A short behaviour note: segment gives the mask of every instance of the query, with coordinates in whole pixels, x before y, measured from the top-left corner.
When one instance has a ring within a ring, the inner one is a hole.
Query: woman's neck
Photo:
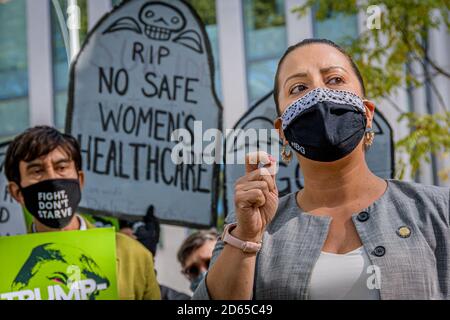
[[[321,163],[302,159],[301,164],[305,185],[299,197],[303,209],[307,211],[314,208],[332,208],[352,206],[358,206],[358,203],[363,206],[374,201],[383,194],[386,189],[386,182],[382,179],[374,175],[367,166],[363,153],[355,152],[343,159],[330,163]]]

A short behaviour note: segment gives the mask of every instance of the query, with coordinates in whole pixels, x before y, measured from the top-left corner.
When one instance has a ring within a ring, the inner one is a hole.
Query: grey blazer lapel
[[[359,235],[373,266],[370,272],[378,272],[381,299],[385,300],[396,299],[422,299],[439,298],[439,286],[433,275],[436,268],[436,261],[432,250],[421,233],[417,224],[417,218],[407,214],[401,216],[398,212],[415,212],[414,208],[408,208],[408,203],[403,203],[396,197],[391,197],[395,187],[391,184],[385,195],[365,210],[369,216],[368,220],[360,221],[357,214],[352,217]],[[407,227],[410,233],[407,237],[402,237],[399,233],[400,227]]]

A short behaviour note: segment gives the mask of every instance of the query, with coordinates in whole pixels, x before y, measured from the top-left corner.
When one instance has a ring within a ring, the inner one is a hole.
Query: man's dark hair
[[[74,161],[77,171],[81,171],[82,167],[82,162],[80,146],[77,140],[70,135],[62,133],[54,128],[47,126],[38,126],[28,129],[16,137],[9,146],[5,158],[5,172],[7,179],[20,185],[21,178],[19,168],[20,161],[28,162],[48,154],[59,147],[69,156],[69,159]]]
[[[190,255],[196,250],[202,246],[208,241],[213,241],[217,240],[218,235],[215,230],[202,230],[194,233],[184,240],[177,254],[178,259],[180,263],[184,266],[185,262]]]
[[[344,49],[334,42],[327,39],[323,39],[309,38],[301,41],[296,44],[289,47],[285,52],[279,61],[274,81],[274,87],[273,94],[278,115],[280,115],[280,110],[278,102],[279,90],[278,79],[279,81],[279,71],[282,64],[287,56],[293,51],[298,48],[312,44],[325,44],[334,48],[341,52],[348,60],[360,83],[362,90],[364,96],[366,94],[365,89],[365,84],[359,69],[350,56]]]

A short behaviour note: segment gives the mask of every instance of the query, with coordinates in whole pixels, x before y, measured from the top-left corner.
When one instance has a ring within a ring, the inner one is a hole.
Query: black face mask
[[[26,209],[41,223],[46,226],[53,229],[61,229],[67,226],[75,214],[76,210],[81,199],[81,193],[79,181],[75,179],[53,179],[40,182],[21,189],[25,204]]]
[[[353,151],[363,138],[366,127],[366,121],[364,104],[360,98],[352,93],[344,91],[318,88],[313,90],[289,106],[281,117],[285,136],[291,147],[303,156],[314,161],[326,162],[330,162],[338,160],[344,157]]]

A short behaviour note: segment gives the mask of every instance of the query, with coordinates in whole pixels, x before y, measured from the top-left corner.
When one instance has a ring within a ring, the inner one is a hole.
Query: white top
[[[338,254],[322,252],[312,271],[310,283],[310,300],[380,300],[379,290],[376,288],[375,273],[364,247],[361,247],[345,254]]]

